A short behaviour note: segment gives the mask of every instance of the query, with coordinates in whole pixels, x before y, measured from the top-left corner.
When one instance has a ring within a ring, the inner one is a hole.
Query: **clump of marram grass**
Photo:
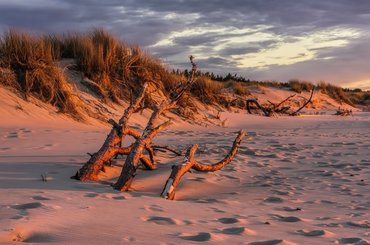
[[[233,81],[231,81],[226,83],[225,87],[230,88],[232,88],[234,93],[238,95],[243,96],[249,95],[251,94],[245,83]]]
[[[136,46],[129,46],[104,30],[96,29],[86,34],[72,33],[61,35],[46,35],[36,36],[11,30],[5,33],[0,41],[0,84],[10,87],[20,92],[26,100],[31,95],[45,102],[57,106],[59,110],[76,116],[81,102],[77,97],[73,97],[73,90],[66,77],[56,63],[62,59],[73,59],[76,65],[72,68],[82,73],[84,77],[81,82],[96,94],[105,102],[111,101],[119,103],[121,99],[129,99],[135,91],[139,91],[143,84],[148,82],[153,84],[157,91],[161,91],[167,96],[182,78],[178,75],[172,74],[166,69],[159,60],[154,58]],[[147,95],[144,100],[145,104],[149,107],[153,107],[155,103],[154,99]]]
[[[300,93],[304,91],[311,91],[312,87],[313,89],[313,84],[309,82],[305,81],[301,81],[296,79],[293,79],[288,82],[290,88],[295,92]]]
[[[328,95],[328,96],[341,103],[343,102],[348,104],[353,105],[352,101],[350,100],[344,90],[341,88],[331,84],[323,82],[319,82],[318,86],[321,92],[322,92]]]
[[[190,92],[202,102],[207,104],[211,104],[219,102],[218,101],[219,96],[221,92],[221,91],[224,87],[222,83],[215,81],[212,80],[205,76],[200,76],[202,77],[197,78],[193,85]]]
[[[19,91],[20,90],[20,86],[17,81],[15,73],[11,69],[7,68],[0,67],[0,85],[2,85],[15,90],[15,91]]]
[[[165,68],[160,61],[152,57],[136,46],[130,46],[120,40],[111,34],[101,29],[96,29],[91,32],[86,34],[77,34],[77,33],[65,35],[59,42],[61,46],[60,50],[62,58],[74,58],[77,65],[77,70],[81,71],[85,76],[95,83],[94,87],[99,89],[93,91],[103,96],[105,101],[109,100],[118,103],[120,99],[129,99],[132,90],[139,90],[142,85],[146,82],[151,82],[156,83],[157,87],[168,92],[174,86],[175,80],[173,76]]]
[[[6,78],[6,82],[2,81],[2,84],[8,85],[20,91],[25,99],[32,95],[44,102],[49,103],[55,106],[62,112],[68,113],[78,119],[82,118],[78,111],[76,102],[73,98],[72,89],[66,81],[61,69],[56,65],[55,61],[58,56],[50,42],[42,37],[35,37],[28,34],[17,32],[13,30],[9,30],[0,40],[0,65],[2,72],[2,80]]]

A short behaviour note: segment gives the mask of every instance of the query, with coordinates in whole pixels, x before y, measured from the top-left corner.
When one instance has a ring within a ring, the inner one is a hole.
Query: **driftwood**
[[[246,102],[246,104],[247,110],[249,114],[252,114],[251,108],[251,104],[255,104],[259,110],[261,110],[264,114],[264,115],[269,117],[272,116],[273,112],[272,108],[268,107],[264,107],[260,105],[256,99],[248,99]]]
[[[249,114],[253,114],[251,105],[255,105],[259,111],[260,110],[265,116],[269,117],[280,114],[284,114],[292,116],[294,116],[298,115],[298,113],[310,103],[312,99],[314,91],[314,86],[311,91],[311,93],[309,99],[304,99],[306,100],[301,107],[296,110],[292,112],[289,110],[292,109],[288,106],[281,106],[285,103],[294,97],[296,94],[291,95],[282,101],[280,103],[276,104],[270,101],[268,101],[269,105],[264,106],[258,103],[257,99],[250,99],[246,100],[246,108]]]
[[[125,111],[121,119],[117,122],[111,119],[108,122],[113,126],[105,141],[97,153],[89,154],[90,158],[77,172],[72,178],[83,181],[92,180],[97,180],[100,171],[105,171],[104,165],[110,165],[113,159],[120,155],[127,155],[120,175],[116,183],[111,186],[123,192],[129,190],[140,162],[148,169],[155,169],[155,152],[157,151],[174,153],[177,156],[182,156],[184,152],[180,152],[168,146],[164,146],[154,145],[152,141],[157,134],[171,124],[171,120],[158,125],[158,120],[163,113],[175,107],[185,92],[189,90],[195,80],[196,66],[193,61],[192,55],[190,59],[192,66],[192,70],[191,75],[185,83],[180,83],[170,95],[170,99],[162,102],[153,112],[143,133],[141,134],[128,126],[128,121],[132,114],[140,110],[140,106],[142,102],[148,86],[145,84],[140,94],[135,100],[131,100],[130,106]],[[185,159],[184,164],[173,167],[171,175],[161,195],[172,200],[175,194],[175,190],[182,176],[191,169],[206,172],[220,170],[232,160],[236,153],[245,134],[243,131],[240,131],[233,144],[232,148],[223,160],[215,164],[209,165],[197,162],[194,158],[195,153],[197,149],[197,145],[193,145],[187,152]],[[127,136],[131,136],[137,140],[131,145],[126,147],[122,147],[122,141]],[[148,155],[143,155],[145,150]]]
[[[124,155],[128,155],[132,147],[121,148],[122,141],[127,134],[135,138],[140,138],[141,134],[128,126],[128,121],[131,115],[136,111],[144,97],[147,88],[147,84],[145,84],[140,94],[135,101],[131,101],[130,105],[125,111],[118,123],[111,119],[108,122],[112,124],[112,128],[105,141],[101,147],[97,152],[92,154],[88,153],[90,155],[90,159],[82,166],[72,178],[77,179],[83,181],[93,180],[97,180],[99,172],[104,168],[104,165],[109,163],[111,159],[119,154]],[[144,165],[148,169],[155,169],[154,158],[154,153],[149,144],[147,144],[146,149],[149,154],[149,158],[140,155],[139,159]]]
[[[122,191],[127,191],[130,187],[134,177],[135,177],[141,155],[146,146],[150,144],[153,138],[161,131],[171,124],[171,121],[167,121],[157,126],[156,125],[159,118],[164,112],[169,110],[175,107],[178,101],[187,90],[189,90],[195,79],[196,66],[191,55],[190,57],[190,61],[192,65],[192,70],[191,75],[185,83],[180,83],[171,94],[171,99],[168,101],[163,101],[160,106],[156,108],[153,112],[143,133],[134,143],[130,152],[126,159],[121,173],[116,183],[111,186],[116,189]]]
[[[353,113],[352,110],[346,109],[341,109],[340,106],[334,115],[343,116],[348,116],[352,115],[353,117]]]
[[[184,175],[192,169],[203,172],[209,172],[216,171],[221,169],[228,164],[229,164],[235,155],[245,134],[242,130],[241,130],[235,140],[234,139],[233,145],[229,153],[225,157],[224,159],[217,163],[209,165],[207,164],[203,164],[195,160],[194,157],[198,147],[199,146],[195,144],[188,148],[188,149],[183,162],[181,165],[175,165],[172,167],[172,171],[167,181],[161,194],[162,197],[168,199],[173,200],[175,196],[175,191],[183,175]]]
[[[294,116],[298,115],[299,112],[311,102],[313,95],[315,87],[313,86],[309,99],[298,109],[295,111],[289,114],[290,116]]]

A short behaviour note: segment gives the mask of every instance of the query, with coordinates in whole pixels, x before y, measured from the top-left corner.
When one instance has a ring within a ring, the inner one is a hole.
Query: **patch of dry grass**
[[[319,82],[318,85],[320,91],[326,94],[335,100],[341,103],[343,102],[348,104],[353,105],[353,103],[349,98],[343,89],[337,86],[327,83],[323,82]]]
[[[0,67],[0,85],[2,85],[15,90],[15,91],[19,91],[20,90],[20,86],[16,78],[16,76],[12,69]]]
[[[247,87],[246,83],[239,82],[233,81],[229,81],[231,82],[227,82],[225,85],[226,88],[232,88],[234,93],[238,95],[243,96],[249,95],[251,94],[248,88]]]
[[[302,81],[295,79],[294,80],[290,80],[288,83],[290,88],[295,92],[300,93],[303,91],[311,91],[314,85],[311,83],[306,81]]]
[[[218,104],[219,96],[219,95],[224,87],[224,85],[220,82],[214,81],[209,78],[205,76],[200,76],[202,77],[197,78],[191,89],[191,93],[196,97],[202,102],[208,104],[214,104],[214,103]]]
[[[67,113],[78,119],[82,119],[82,111],[87,109],[77,96],[67,77],[58,65],[59,61],[63,59],[73,59],[76,65],[72,68],[83,74],[84,78],[82,83],[97,96],[105,102],[113,102],[118,103],[122,100],[128,100],[133,94],[138,93],[144,83],[151,83],[154,91],[151,95],[147,95],[144,100],[145,107],[153,108],[158,102],[155,94],[168,97],[178,82],[187,79],[184,75],[172,73],[161,62],[138,47],[129,45],[111,34],[101,29],[96,29],[86,33],[69,33],[62,35],[41,35],[35,36],[13,30],[5,32],[0,39],[0,84],[9,87],[18,92],[25,98],[33,96],[56,107],[62,112]],[[194,97],[206,104],[224,104],[221,95],[223,88],[231,88],[236,95],[245,96],[250,94],[248,87],[252,85],[282,88],[290,88],[297,92],[310,91],[313,85],[306,81],[292,80],[287,83],[281,83],[276,81],[256,82],[239,82],[235,81],[223,82],[212,80],[206,76],[198,77],[191,90],[179,104],[194,111]],[[322,91],[337,100],[350,104],[368,101],[367,93],[349,93],[338,87],[323,82],[318,85]],[[185,114],[189,112],[178,112]]]
[[[26,98],[32,95],[44,102],[49,103],[55,106],[62,112],[68,113],[76,118],[81,119],[81,115],[78,111],[78,105],[73,97],[72,88],[67,82],[60,68],[56,65],[55,61],[58,56],[50,42],[45,38],[32,36],[28,34],[19,32],[10,29],[0,40],[0,58],[1,76],[2,84],[12,87],[20,92]]]

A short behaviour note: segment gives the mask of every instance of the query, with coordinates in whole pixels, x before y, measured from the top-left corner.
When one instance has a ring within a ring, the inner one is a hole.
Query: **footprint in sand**
[[[226,228],[221,231],[223,234],[232,235],[240,235],[244,233],[246,229],[243,227],[229,227],[231,228]]]
[[[248,245],[273,245],[280,244],[284,241],[283,240],[279,240],[278,239],[274,240],[270,240],[255,242],[248,243]]]
[[[344,226],[338,223],[328,223],[326,224],[318,224],[317,226],[322,227],[326,227],[335,228],[342,227]]]
[[[11,139],[15,138],[19,138],[19,136],[18,132],[9,132],[7,136],[6,137],[6,138]]]
[[[194,235],[190,234],[185,234],[179,235],[179,238],[190,241],[194,241],[201,242],[209,241],[211,238],[211,233],[205,232],[200,232]]]
[[[265,197],[264,202],[271,203],[282,203],[283,201],[283,199],[279,197],[271,196],[266,198]]]
[[[162,212],[164,211],[162,207],[158,205],[153,204],[155,205],[145,206],[144,205],[145,210],[149,211],[158,212]]]
[[[203,182],[202,183],[206,181],[206,178],[202,177],[201,177],[195,176],[197,177],[189,177],[188,180],[199,182]]]
[[[32,199],[40,201],[45,200],[52,200],[48,198],[43,196],[33,196]]]
[[[289,196],[293,194],[292,192],[287,191],[273,190],[271,191],[277,195],[288,196]]]
[[[223,224],[232,224],[237,223],[240,221],[236,218],[219,218],[218,221],[219,222]]]
[[[83,196],[85,197],[94,198],[100,195],[97,195],[99,194],[94,193],[88,193]]]
[[[112,198],[112,199],[117,200],[123,200],[127,199],[123,196],[115,196],[113,197]]]
[[[24,133],[32,133],[32,130],[25,128],[21,128],[20,131]]]
[[[12,205],[11,207],[17,210],[23,210],[32,209],[39,208],[43,206],[40,202],[33,202],[31,203],[22,204],[16,205]]]
[[[351,222],[350,222],[345,223],[349,226],[351,226],[361,228],[369,229],[370,227],[370,221],[368,220],[363,220],[365,221]]]
[[[21,242],[30,243],[49,243],[58,242],[59,240],[59,239],[51,234],[45,233],[33,233],[29,235]]]
[[[324,230],[314,230],[310,231],[304,230],[297,230],[296,233],[307,237],[315,237],[327,235],[329,234],[329,232]]]
[[[292,212],[301,211],[302,209],[298,207],[297,208],[291,207],[283,207],[278,209],[284,211],[288,212]]]
[[[181,223],[177,220],[171,218],[158,216],[149,216],[151,217],[144,218],[142,219],[148,222],[152,222],[159,225],[177,225]]]
[[[348,238],[342,238],[337,241],[341,244],[347,244],[364,245],[368,245],[369,243],[369,241],[368,240],[364,240],[360,238],[355,237],[352,237]]]
[[[216,208],[213,207],[209,209],[211,209],[211,210],[217,213],[225,213],[226,211]]]
[[[7,147],[2,147],[1,149],[0,147],[0,152],[5,152],[10,150],[13,148]]]
[[[273,215],[273,218],[279,221],[286,222],[296,222],[303,221],[299,218],[294,216],[285,216],[277,215]]]
[[[135,242],[136,240],[136,238],[135,237],[127,236],[128,237],[124,237],[123,240],[125,243],[130,242]]]

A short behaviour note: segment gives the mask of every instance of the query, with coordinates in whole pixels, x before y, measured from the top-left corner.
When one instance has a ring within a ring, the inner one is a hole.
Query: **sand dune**
[[[368,244],[370,239],[369,195],[370,159],[370,113],[356,113],[354,117],[342,118],[331,116],[309,116],[289,118],[267,118],[242,114],[223,113],[222,118],[228,118],[228,128],[211,127],[202,128],[185,125],[175,125],[167,132],[160,134],[156,140],[180,150],[193,143],[199,143],[198,160],[210,163],[220,160],[226,154],[237,131],[242,128],[248,133],[236,157],[231,164],[219,171],[211,173],[192,172],[185,175],[178,188],[175,202],[158,197],[173,165],[180,162],[183,158],[161,153],[157,156],[159,164],[157,171],[140,170],[134,182],[132,191],[123,193],[113,190],[110,185],[118,176],[124,159],[118,159],[115,165],[101,175],[102,181],[94,183],[82,183],[69,178],[87,159],[86,152],[94,152],[106,137],[107,128],[70,123],[44,126],[25,121],[22,127],[6,125],[0,128],[0,244],[11,244],[15,241],[27,243],[62,244],[196,244],[200,242],[214,244]],[[47,182],[41,181],[41,174],[46,175]]]

